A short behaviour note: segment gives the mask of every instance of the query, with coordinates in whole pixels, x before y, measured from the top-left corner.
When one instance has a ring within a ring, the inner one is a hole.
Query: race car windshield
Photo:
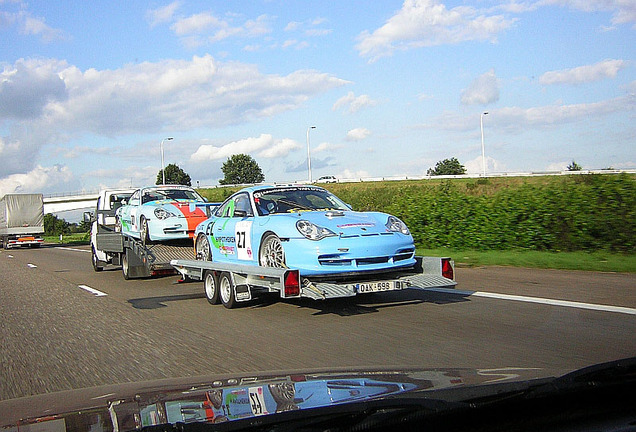
[[[259,191],[254,193],[254,201],[260,215],[296,212],[303,211],[340,210],[342,211],[351,210],[348,206],[334,195],[323,189],[313,188],[308,187],[306,188],[270,189]]]
[[[205,201],[198,193],[193,190],[183,189],[155,189],[145,191],[142,199],[143,203],[152,201],[168,199],[171,200],[186,200]]]

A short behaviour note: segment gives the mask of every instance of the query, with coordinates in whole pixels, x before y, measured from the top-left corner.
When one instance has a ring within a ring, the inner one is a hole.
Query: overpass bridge
[[[46,196],[43,198],[44,204],[44,213],[55,213],[80,210],[87,209],[85,210],[93,209],[96,205],[98,196],[98,192],[91,193],[78,193],[70,195],[58,196]]]

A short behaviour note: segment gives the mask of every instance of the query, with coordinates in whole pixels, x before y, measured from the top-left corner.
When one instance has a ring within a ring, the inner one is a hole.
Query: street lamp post
[[[163,145],[164,141],[169,141],[173,140],[173,137],[169,137],[162,139],[160,146],[161,152],[162,175],[162,184],[165,185],[165,175],[164,156]]]
[[[486,170],[485,153],[484,140],[483,121],[483,117],[489,113],[487,112],[483,112],[480,116],[481,137],[482,157],[482,161],[483,175],[485,178],[486,174]]]
[[[312,183],[311,162],[310,153],[310,130],[316,128],[316,126],[310,126],[307,130],[307,145],[308,165],[308,171],[309,183]]]

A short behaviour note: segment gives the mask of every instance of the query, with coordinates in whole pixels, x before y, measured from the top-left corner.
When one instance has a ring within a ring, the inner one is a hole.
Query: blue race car
[[[116,222],[122,233],[127,234],[140,240],[145,243],[152,241],[164,241],[193,238],[195,227],[209,217],[205,207],[211,206],[195,190],[188,186],[171,185],[147,187],[136,190],[129,199],[127,204],[116,210]]]
[[[321,187],[300,185],[286,186],[270,186],[260,185],[246,188],[234,194],[218,207],[211,217],[197,226],[194,236],[197,258],[202,260],[298,269],[303,276],[354,275],[363,272],[389,271],[415,265],[415,250],[413,238],[405,224],[394,216],[377,212],[356,212],[338,198]]]

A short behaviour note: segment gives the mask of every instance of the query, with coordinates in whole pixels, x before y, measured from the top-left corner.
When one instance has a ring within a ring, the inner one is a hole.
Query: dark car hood
[[[431,398],[438,390],[486,385],[505,382],[521,382],[555,375],[544,369],[527,368],[479,369],[401,369],[379,370],[298,371],[272,372],[260,375],[215,375],[120,384],[46,394],[23,398],[0,401],[0,425],[4,431],[29,424],[47,422],[46,430],[88,430],[97,426],[122,430],[132,430],[144,426],[179,421],[229,421],[295,410],[301,410],[402,395],[418,391],[431,392]]]

